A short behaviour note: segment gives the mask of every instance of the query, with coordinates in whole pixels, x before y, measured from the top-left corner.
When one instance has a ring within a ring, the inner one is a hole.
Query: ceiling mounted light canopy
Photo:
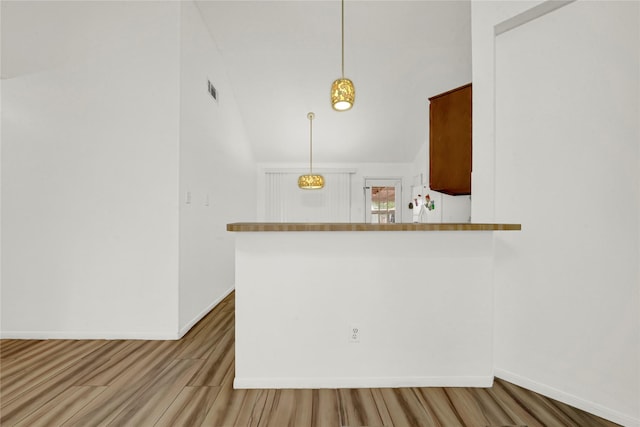
[[[322,189],[324,186],[324,179],[322,175],[317,174],[313,174],[312,167],[312,121],[315,117],[314,112],[310,112],[306,115],[309,120],[310,136],[310,167],[309,174],[301,175],[298,179],[298,185],[300,189]]]
[[[342,9],[341,14],[342,42],[342,60],[341,65],[342,77],[334,81],[331,88],[331,103],[334,110],[339,111],[347,111],[353,106],[355,99],[355,89],[352,81],[344,77],[344,0],[341,0]]]

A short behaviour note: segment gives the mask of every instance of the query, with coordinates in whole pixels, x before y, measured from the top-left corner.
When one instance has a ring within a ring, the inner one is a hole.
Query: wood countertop
[[[346,223],[294,223],[258,222],[247,222],[243,223],[233,223],[227,224],[227,231],[236,232],[293,232],[356,231],[516,231],[521,230],[521,224],[468,223],[412,223],[390,224]]]

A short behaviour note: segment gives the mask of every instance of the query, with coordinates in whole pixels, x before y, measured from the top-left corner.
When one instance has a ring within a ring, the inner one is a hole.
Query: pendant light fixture
[[[342,77],[334,81],[331,88],[331,103],[334,110],[339,111],[347,111],[353,106],[355,99],[355,89],[352,81],[344,77],[344,0],[341,0],[342,9],[341,14],[342,42],[342,60],[341,65]]]
[[[310,112],[306,115],[309,120],[310,136],[310,167],[309,174],[301,175],[298,179],[298,185],[300,189],[320,189],[324,187],[324,180],[323,175],[313,174],[312,167],[312,121],[315,117],[314,112]]]

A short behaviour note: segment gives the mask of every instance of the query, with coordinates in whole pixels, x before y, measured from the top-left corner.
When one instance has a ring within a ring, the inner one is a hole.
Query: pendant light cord
[[[310,122],[310,175],[312,175],[312,122],[313,118],[312,113],[309,113],[308,117]]]
[[[341,24],[342,44],[342,71],[342,78],[344,78],[344,0],[342,0],[341,19]]]

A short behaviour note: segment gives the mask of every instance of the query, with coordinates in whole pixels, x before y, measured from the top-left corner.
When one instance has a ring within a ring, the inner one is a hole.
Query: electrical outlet
[[[349,343],[359,343],[360,341],[360,334],[361,332],[359,327],[355,325],[352,325],[350,329],[349,336]]]

